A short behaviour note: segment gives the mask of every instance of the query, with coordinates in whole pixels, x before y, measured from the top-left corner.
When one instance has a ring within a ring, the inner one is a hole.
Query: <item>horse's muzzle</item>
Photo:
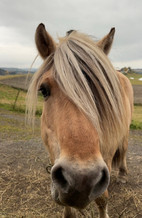
[[[65,205],[66,205],[77,208],[83,208],[87,206],[88,203],[102,195],[107,188],[109,183],[110,178],[108,169],[104,161],[103,160],[100,164],[94,165],[95,166],[90,168],[88,167],[82,168],[78,166],[69,165],[64,163],[59,162],[53,166],[51,171],[52,183],[52,196],[55,201],[60,204]]]

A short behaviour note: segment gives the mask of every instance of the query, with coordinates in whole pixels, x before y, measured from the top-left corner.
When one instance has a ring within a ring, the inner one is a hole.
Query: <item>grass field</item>
[[[134,108],[134,110],[132,118],[131,129],[142,129],[142,105],[135,105]]]
[[[142,85],[142,81],[138,79],[142,78],[142,74],[131,73],[124,76],[128,76],[126,77],[130,79],[128,80],[130,80],[132,85]]]
[[[22,112],[24,113],[25,111],[25,102],[26,92],[21,90],[20,91],[16,105],[15,104],[15,100],[18,93],[18,90],[8,86],[0,84],[0,107],[6,110]],[[142,129],[142,105],[135,105],[134,107],[134,111],[132,121],[131,128],[134,129]],[[42,111],[43,100],[41,96],[39,96],[37,108],[37,114],[39,114],[40,115]]]
[[[20,90],[20,93],[19,90],[20,89],[16,89],[6,85],[0,84],[0,107],[7,110],[13,110],[21,112],[25,112],[25,107],[26,103],[25,101],[26,95],[26,91]],[[39,96],[37,108],[37,112],[40,114],[41,114],[43,101],[41,96]],[[15,100],[18,95],[18,98],[16,103],[15,105]],[[17,93],[19,92],[19,94]]]

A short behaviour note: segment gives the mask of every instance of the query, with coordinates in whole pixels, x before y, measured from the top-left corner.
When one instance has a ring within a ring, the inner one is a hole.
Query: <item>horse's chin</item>
[[[63,206],[67,206],[61,202],[59,198],[59,193],[53,184],[52,182],[51,189],[51,195],[53,200],[58,204]]]
[[[68,206],[73,207],[77,209],[83,209],[91,202],[88,201],[83,203],[81,200],[79,204],[77,202],[77,205],[70,202],[66,203],[64,201],[60,195],[59,191],[57,190],[53,183],[52,183],[51,187],[51,191],[52,199],[58,204],[64,206]]]

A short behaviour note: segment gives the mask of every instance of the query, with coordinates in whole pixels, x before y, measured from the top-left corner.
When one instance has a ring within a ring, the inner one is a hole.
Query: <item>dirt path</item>
[[[4,111],[0,109],[0,152],[1,156],[0,161],[0,217],[56,217],[61,217],[62,212],[62,208],[54,203],[51,198],[50,191],[50,174],[47,173],[46,168],[49,164],[48,159],[48,155],[43,146],[40,137],[40,131],[38,127],[36,129],[34,137],[31,130],[24,128],[24,115]],[[131,131],[129,143],[128,160],[129,175],[127,184],[116,184],[116,171],[112,173],[111,183],[109,189],[110,196],[109,205],[109,213],[111,218],[142,218],[142,159],[142,131]],[[85,215],[78,214],[78,217],[97,217],[97,209],[94,203],[91,203],[83,212]],[[39,119],[37,119],[37,126],[39,125]]]

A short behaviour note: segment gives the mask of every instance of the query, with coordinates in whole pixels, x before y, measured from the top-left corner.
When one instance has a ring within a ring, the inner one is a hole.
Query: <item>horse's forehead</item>
[[[44,73],[41,78],[40,84],[48,82],[46,83],[53,83],[54,81],[54,79],[52,73],[52,69],[50,69],[50,70]]]

